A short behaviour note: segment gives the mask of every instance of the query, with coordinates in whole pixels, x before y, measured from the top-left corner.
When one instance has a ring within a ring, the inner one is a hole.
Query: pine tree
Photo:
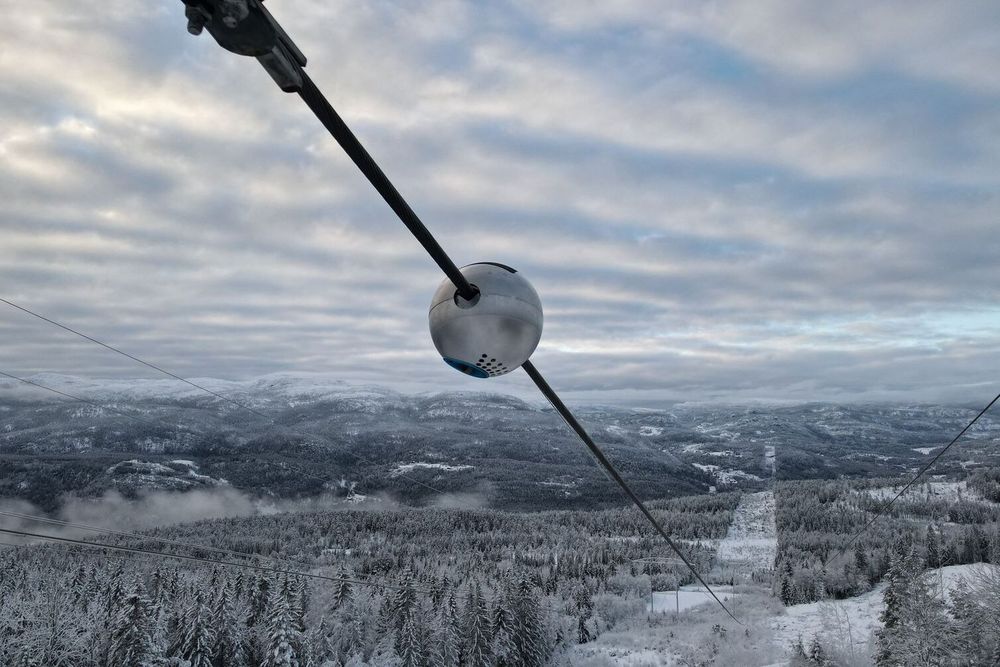
[[[238,610],[233,588],[227,583],[220,591],[212,614],[213,625],[216,630],[215,642],[213,649],[214,663],[215,667],[238,667],[246,664],[246,643],[245,620]]]
[[[792,567],[790,561],[786,560],[783,565],[782,571],[780,577],[780,590],[779,595],[783,604],[790,605],[796,603]]]
[[[458,665],[461,653],[460,640],[460,634],[457,605],[453,592],[451,593],[441,606],[438,613],[433,634],[433,648],[431,656],[431,664],[435,667],[453,667]]]
[[[591,618],[593,611],[593,605],[590,594],[582,585],[574,594],[574,602],[577,613],[577,643],[584,644],[590,641],[594,638],[590,630],[587,626],[587,621]]]
[[[855,543],[854,552],[854,561],[855,569],[859,576],[867,578],[868,566],[868,560],[861,542],[859,541]]]
[[[250,595],[250,610],[248,624],[252,626],[260,623],[266,616],[267,607],[271,592],[271,581],[266,577],[262,575],[258,578],[256,585]]]
[[[394,594],[389,610],[390,615],[393,626],[397,632],[402,630],[403,625],[412,613],[416,604],[416,596],[409,573],[407,573],[404,578],[400,586]]]
[[[145,596],[141,586],[136,585],[131,593],[127,594],[111,626],[108,663],[122,667],[141,667],[148,660],[154,657],[155,649],[153,638],[153,613],[151,601]]]
[[[927,665],[954,664],[955,650],[955,628],[943,601],[935,594],[927,578],[921,575],[919,568],[919,560],[913,552],[910,557],[911,567],[911,578],[908,588],[908,594],[903,606],[903,619],[898,637],[897,656],[901,658],[904,664]]]
[[[183,636],[179,652],[179,656],[190,663],[190,667],[211,667],[215,640],[215,632],[213,627],[211,610],[205,601],[204,594],[199,590],[195,595],[182,620]]]
[[[488,664],[491,656],[490,651],[489,622],[488,613],[478,585],[470,587],[466,605],[465,616],[467,620],[467,628],[464,642],[465,646],[463,664],[482,665]]]
[[[340,579],[334,593],[334,598],[333,607],[339,609],[351,600],[352,593],[351,583],[347,579],[347,571],[342,568],[339,575]]]
[[[300,645],[301,637],[296,628],[297,623],[288,600],[288,586],[273,586],[266,613],[267,619],[267,638],[264,665],[268,667],[299,667],[299,658],[296,647]]]
[[[540,605],[534,594],[533,588],[527,577],[522,576],[514,590],[512,595],[515,624],[514,638],[517,648],[518,664],[528,667],[539,667],[545,664],[549,656],[548,646],[545,640],[545,632]]]
[[[492,615],[491,631],[492,639],[491,650],[494,660],[494,664],[498,667],[506,667],[518,664],[517,646],[514,640],[515,622],[511,601],[508,595],[499,590]]]
[[[809,648],[809,660],[811,665],[815,665],[817,667],[827,667],[830,663],[829,659],[828,659],[818,636],[814,636]]]
[[[982,662],[986,664],[990,662],[984,659],[985,648],[983,643],[988,615],[980,606],[974,598],[968,586],[964,580],[960,579],[950,593],[951,603],[949,609],[951,615],[955,621],[955,641],[956,653],[971,663]]]
[[[402,661],[402,667],[420,667],[424,661],[424,654],[420,639],[420,633],[415,613],[410,612],[405,619],[401,631],[401,637],[399,654]]]
[[[903,607],[909,588],[909,578],[908,565],[904,556],[898,554],[892,561],[886,576],[887,583],[883,596],[885,606],[879,617],[882,626],[876,631],[876,646],[875,663],[878,667],[895,665],[899,662],[896,653],[899,633],[898,629],[902,619]]]
[[[941,561],[939,543],[939,539],[937,533],[932,526],[928,526],[926,539],[927,543],[927,567],[932,568],[937,568],[941,566]]]
[[[297,578],[288,583],[286,580],[286,597],[289,602],[290,609],[296,624],[296,630],[303,634],[305,630],[305,614],[308,607],[308,587],[305,581],[301,578]]]

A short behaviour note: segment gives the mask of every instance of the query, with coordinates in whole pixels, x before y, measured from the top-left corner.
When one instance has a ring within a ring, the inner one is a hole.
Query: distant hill
[[[343,495],[385,495],[409,504],[427,504],[438,490],[475,496],[481,504],[508,509],[580,508],[620,503],[619,495],[553,411],[506,395],[447,393],[420,396],[306,376],[269,376],[246,382],[201,379],[196,382],[270,417],[263,417],[182,384],[165,380],[90,380],[45,373],[32,380],[135,416],[139,422],[109,410],[63,399],[9,381],[0,383],[0,496],[25,498],[51,511],[65,493],[96,495],[113,488],[129,496],[147,489],[175,489],[227,485],[261,496],[298,497],[327,493]],[[780,479],[899,475],[927,458],[974,414],[970,408],[933,406],[729,406],[673,405],[663,410],[592,407],[577,408],[581,419],[643,496],[651,498],[703,493],[715,488],[763,488],[774,474]],[[940,472],[993,462],[1000,424],[987,417],[961,448],[962,455],[943,460]]]

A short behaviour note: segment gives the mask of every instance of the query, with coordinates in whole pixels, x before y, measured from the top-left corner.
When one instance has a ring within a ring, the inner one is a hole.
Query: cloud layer
[[[309,72],[458,263],[493,259],[517,266],[536,284],[546,309],[546,332],[535,361],[556,387],[600,401],[617,397],[980,400],[1000,371],[996,225],[1000,206],[1000,7],[994,2],[865,3],[580,1],[359,3],[286,0],[271,9],[310,59]],[[280,92],[255,62],[221,51],[208,35],[189,37],[177,0],[104,2],[100,8],[43,0],[14,12],[0,27],[0,294],[184,374],[240,378],[278,371],[320,371],[353,381],[425,388],[484,388],[439,363],[426,332],[426,306],[442,276],[297,98]],[[0,370],[129,376],[142,371],[5,307],[0,312]],[[514,375],[488,388],[525,392],[527,379]]]

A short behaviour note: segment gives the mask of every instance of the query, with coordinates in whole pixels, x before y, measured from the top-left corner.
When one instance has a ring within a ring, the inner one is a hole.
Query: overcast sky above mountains
[[[517,266],[536,284],[546,310],[546,330],[535,361],[556,388],[590,398],[982,400],[990,397],[1000,371],[997,260],[1000,255],[1000,4],[993,2],[687,2],[654,1],[366,2],[271,0],[269,6],[310,59],[308,70],[456,261],[494,260]],[[426,309],[441,274],[296,96],[282,95],[257,63],[222,51],[209,36],[188,36],[180,0],[111,0],[95,4],[44,0],[20,5],[0,25],[0,294],[186,375],[245,378],[278,371],[316,371],[350,381],[420,389],[527,390],[523,373],[488,383],[460,376],[438,360],[426,329]],[[144,371],[0,304],[0,371],[43,372],[134,377]]]

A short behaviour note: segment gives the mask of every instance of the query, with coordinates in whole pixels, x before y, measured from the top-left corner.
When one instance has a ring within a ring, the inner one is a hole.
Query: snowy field
[[[735,483],[741,480],[762,481],[762,478],[753,474],[740,470],[722,469],[719,465],[692,463],[693,466],[704,472],[708,472],[714,476],[716,482],[721,485],[727,485]],[[713,455],[716,453],[708,453]]]
[[[807,646],[813,636],[829,639],[831,643],[854,647],[858,655],[865,655],[878,623],[878,617],[884,607],[883,596],[885,585],[881,584],[874,589],[862,595],[842,600],[823,601],[787,607],[785,613],[773,619],[771,627],[776,645],[788,648],[801,637]],[[944,567],[927,571],[926,575],[937,590],[937,595],[947,594],[961,578],[968,577],[983,565],[974,564]]]
[[[709,603],[716,604],[706,588],[693,586],[684,586],[678,591],[653,592],[652,597],[652,605],[647,604],[647,609],[654,613],[676,613],[678,609],[682,612],[699,605]],[[713,590],[724,603],[740,595],[734,594],[731,586],[712,586]]]
[[[436,470],[444,472],[455,472],[473,469],[472,465],[451,465],[442,463],[424,462],[413,462],[415,463],[400,464],[393,470],[389,474],[390,477],[395,477],[406,474],[418,469]]]
[[[772,569],[777,547],[775,517],[775,500],[773,491],[767,491],[743,495],[735,511],[733,520],[724,539],[720,541],[717,556],[720,567],[727,567],[745,581],[749,581],[754,572],[768,571]]]

